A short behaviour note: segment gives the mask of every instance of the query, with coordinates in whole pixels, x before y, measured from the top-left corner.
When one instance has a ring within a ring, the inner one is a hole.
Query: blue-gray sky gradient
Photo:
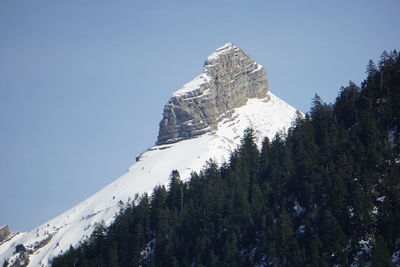
[[[80,202],[125,172],[134,161],[136,155],[155,143],[163,107],[171,93],[198,74],[207,55],[226,42],[233,42],[245,50],[259,63],[266,67],[271,90],[284,100],[305,112],[309,110],[311,99],[317,91],[326,102],[331,102],[337,95],[339,88],[350,80],[360,83],[365,76],[365,67],[370,59],[378,59],[382,50],[399,49],[400,0],[372,1],[132,1],[35,1],[3,0],[0,6],[0,224],[9,224],[13,231],[29,230]]]

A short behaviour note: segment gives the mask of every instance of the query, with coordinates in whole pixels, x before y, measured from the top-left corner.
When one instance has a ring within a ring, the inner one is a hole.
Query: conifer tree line
[[[163,186],[157,186],[151,195],[144,194],[124,206],[109,227],[99,224],[89,239],[77,247],[72,247],[63,255],[54,258],[52,263],[54,267],[71,266],[280,266],[400,266],[400,56],[398,52],[383,53],[377,67],[371,60],[367,67],[367,77],[360,87],[351,82],[342,88],[333,104],[326,104],[316,94],[310,112],[303,117],[300,113],[287,134],[278,134],[271,140],[265,139],[258,150],[252,129],[245,131],[240,147],[232,153],[228,162],[220,166],[210,160],[200,173],[193,173],[187,182],[182,182],[177,171],[172,171],[167,188]]]

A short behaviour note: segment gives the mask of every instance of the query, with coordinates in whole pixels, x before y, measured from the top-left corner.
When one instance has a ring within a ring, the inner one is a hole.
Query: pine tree
[[[180,178],[179,172],[177,170],[173,170],[170,176],[169,180],[170,180],[168,188],[168,193],[166,201],[166,203],[169,209],[182,211],[184,202],[183,201],[183,197],[184,185]]]
[[[372,60],[369,60],[367,67],[366,72],[368,76],[374,76],[377,72],[377,68],[375,64]]]

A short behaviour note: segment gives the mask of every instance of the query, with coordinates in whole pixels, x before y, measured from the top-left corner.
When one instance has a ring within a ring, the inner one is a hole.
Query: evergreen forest
[[[400,266],[400,54],[395,51],[384,52],[377,64],[370,60],[366,71],[367,77],[359,86],[351,82],[340,90],[333,104],[324,103],[318,95],[314,97],[310,111],[304,116],[300,113],[286,134],[279,133],[271,140],[263,139],[261,148],[257,147],[253,131],[249,129],[245,132],[240,146],[231,155],[229,161],[221,166],[210,160],[200,173],[192,173],[190,178],[184,183],[176,170],[171,172],[168,186],[156,186],[151,195],[144,194],[121,206],[121,210],[111,225],[99,224],[89,239],[52,260],[53,267],[74,266],[194,266]]]

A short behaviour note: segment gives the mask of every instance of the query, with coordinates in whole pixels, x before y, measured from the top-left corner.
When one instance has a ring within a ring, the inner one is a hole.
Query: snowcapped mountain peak
[[[133,199],[136,194],[151,193],[155,185],[168,184],[168,178],[172,170],[178,170],[182,179],[187,180],[192,172],[198,172],[210,158],[219,163],[226,161],[231,153],[240,143],[244,130],[249,127],[253,129],[257,143],[260,144],[264,137],[273,138],[276,132],[288,129],[296,115],[297,110],[277,97],[269,91],[264,68],[258,64],[240,49],[232,44],[228,43],[216,50],[206,61],[203,72],[193,80],[184,86],[185,90],[179,90],[173,94],[164,109],[164,115],[160,125],[160,131],[157,144],[138,156],[135,162],[126,173],[87,199],[69,210],[26,233],[8,233],[6,239],[0,242],[0,264],[7,260],[10,266],[50,266],[52,258],[68,250],[71,245],[76,246],[90,236],[98,223],[104,222],[106,226],[113,222],[123,203]]]
[[[217,130],[218,124],[221,120],[231,115],[234,108],[240,107],[246,104],[248,99],[255,98],[264,99],[268,92],[268,85],[264,68],[255,62],[251,57],[238,47],[230,43],[228,43],[219,48],[208,57],[204,65],[203,72],[173,94],[164,109],[163,118],[160,124],[159,134],[157,142],[158,145],[172,143],[196,137],[205,133]]]

